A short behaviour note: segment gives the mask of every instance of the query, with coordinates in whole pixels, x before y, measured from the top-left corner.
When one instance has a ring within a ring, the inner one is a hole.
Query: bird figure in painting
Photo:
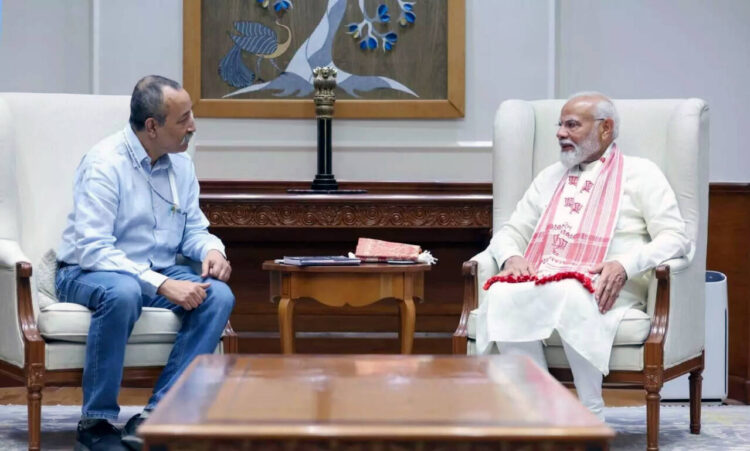
[[[281,71],[274,59],[284,54],[290,46],[292,38],[292,33],[290,28],[276,21],[276,25],[285,29],[287,33],[287,39],[283,42],[278,42],[278,36],[275,30],[259,22],[243,21],[236,21],[233,26],[239,35],[228,34],[235,44],[222,59],[219,65],[219,74],[224,81],[230,85],[239,88],[251,85],[257,78],[261,81],[257,76],[260,70],[260,65],[263,60],[268,60],[280,73]],[[254,72],[247,67],[242,58],[242,51],[247,52],[256,56],[256,66]]]
[[[314,90],[312,71],[314,67],[331,67],[337,71],[337,88],[357,99],[360,92],[368,92],[377,89],[389,89],[406,93],[415,97],[419,97],[415,92],[398,81],[384,76],[355,74],[346,71],[337,66],[333,60],[333,42],[346,11],[347,0],[328,0],[326,10],[315,28],[303,43],[299,46],[282,73],[275,78],[261,83],[245,83],[243,87],[233,84],[238,89],[225,95],[226,98],[253,92],[272,91],[274,96],[283,97],[294,96],[303,97],[311,94]],[[414,2],[399,1],[403,6],[406,23],[413,23],[415,19],[413,8]],[[389,50],[387,44],[393,47],[395,39],[386,35],[383,44],[385,50]],[[291,0],[277,0],[274,5],[279,4],[281,9],[291,6]],[[368,34],[364,47],[360,42],[360,48],[373,50],[372,43]],[[383,16],[387,16],[387,11],[379,8],[380,20],[384,23]],[[360,8],[364,8],[364,0],[359,1]],[[347,27],[352,33],[357,30]],[[260,4],[266,0],[258,0]],[[361,37],[362,31],[356,37]]]

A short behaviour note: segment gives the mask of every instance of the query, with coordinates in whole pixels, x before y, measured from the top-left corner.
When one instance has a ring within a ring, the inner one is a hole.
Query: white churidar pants
[[[579,399],[586,408],[603,421],[605,420],[603,413],[602,383],[603,375],[599,370],[563,340],[563,348],[572,372]],[[497,342],[499,354],[516,355],[524,355],[530,357],[537,365],[546,370],[548,369],[541,340],[524,342]]]

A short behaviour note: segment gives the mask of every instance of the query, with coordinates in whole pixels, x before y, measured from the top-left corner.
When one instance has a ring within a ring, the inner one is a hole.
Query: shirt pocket
[[[159,240],[169,253],[175,253],[178,251],[183,238],[186,222],[186,215],[181,212],[174,212],[169,214],[168,218],[164,222],[164,226],[159,231]]]

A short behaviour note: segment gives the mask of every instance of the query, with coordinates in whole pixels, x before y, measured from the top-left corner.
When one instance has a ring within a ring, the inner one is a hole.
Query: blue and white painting
[[[369,93],[388,91],[391,98],[434,98],[434,95],[420,96],[420,85],[414,80],[396,79],[394,67],[401,63],[413,65],[399,72],[411,75],[433,56],[426,52],[417,52],[401,42],[416,42],[414,31],[420,27],[444,27],[444,23],[431,23],[435,17],[445,17],[445,13],[431,14],[430,3],[442,5],[444,12],[445,2],[440,0],[245,0],[242,6],[245,13],[224,21],[224,29],[213,28],[211,40],[220,39],[220,58],[214,67],[224,87],[220,98],[244,98],[253,93],[265,93],[265,97],[299,98],[311,96],[314,90],[312,70],[316,67],[325,66],[336,68],[338,89],[352,98],[373,97]],[[310,25],[304,34],[295,35],[295,22],[298,26],[303,16]],[[436,66],[445,66],[445,62],[438,62]],[[432,76],[430,72],[424,72],[422,76]],[[311,16],[318,19],[316,23],[311,21]],[[250,2],[255,9],[248,10]]]

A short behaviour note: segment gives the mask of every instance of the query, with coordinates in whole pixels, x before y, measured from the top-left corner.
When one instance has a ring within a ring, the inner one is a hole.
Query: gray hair
[[[569,101],[575,98],[584,97],[590,97],[600,99],[596,102],[594,115],[595,114],[595,118],[612,119],[613,125],[612,135],[614,139],[618,138],[620,121],[619,114],[612,101],[609,97],[599,92],[593,91],[584,91],[573,94],[567,100]]]
[[[130,117],[129,121],[132,128],[136,131],[140,131],[144,129],[146,120],[150,117],[154,118],[160,126],[164,125],[166,119],[167,113],[164,103],[163,88],[167,86],[173,89],[178,90],[182,89],[181,85],[176,81],[157,75],[150,75],[144,77],[137,82],[132,93],[130,105]]]

